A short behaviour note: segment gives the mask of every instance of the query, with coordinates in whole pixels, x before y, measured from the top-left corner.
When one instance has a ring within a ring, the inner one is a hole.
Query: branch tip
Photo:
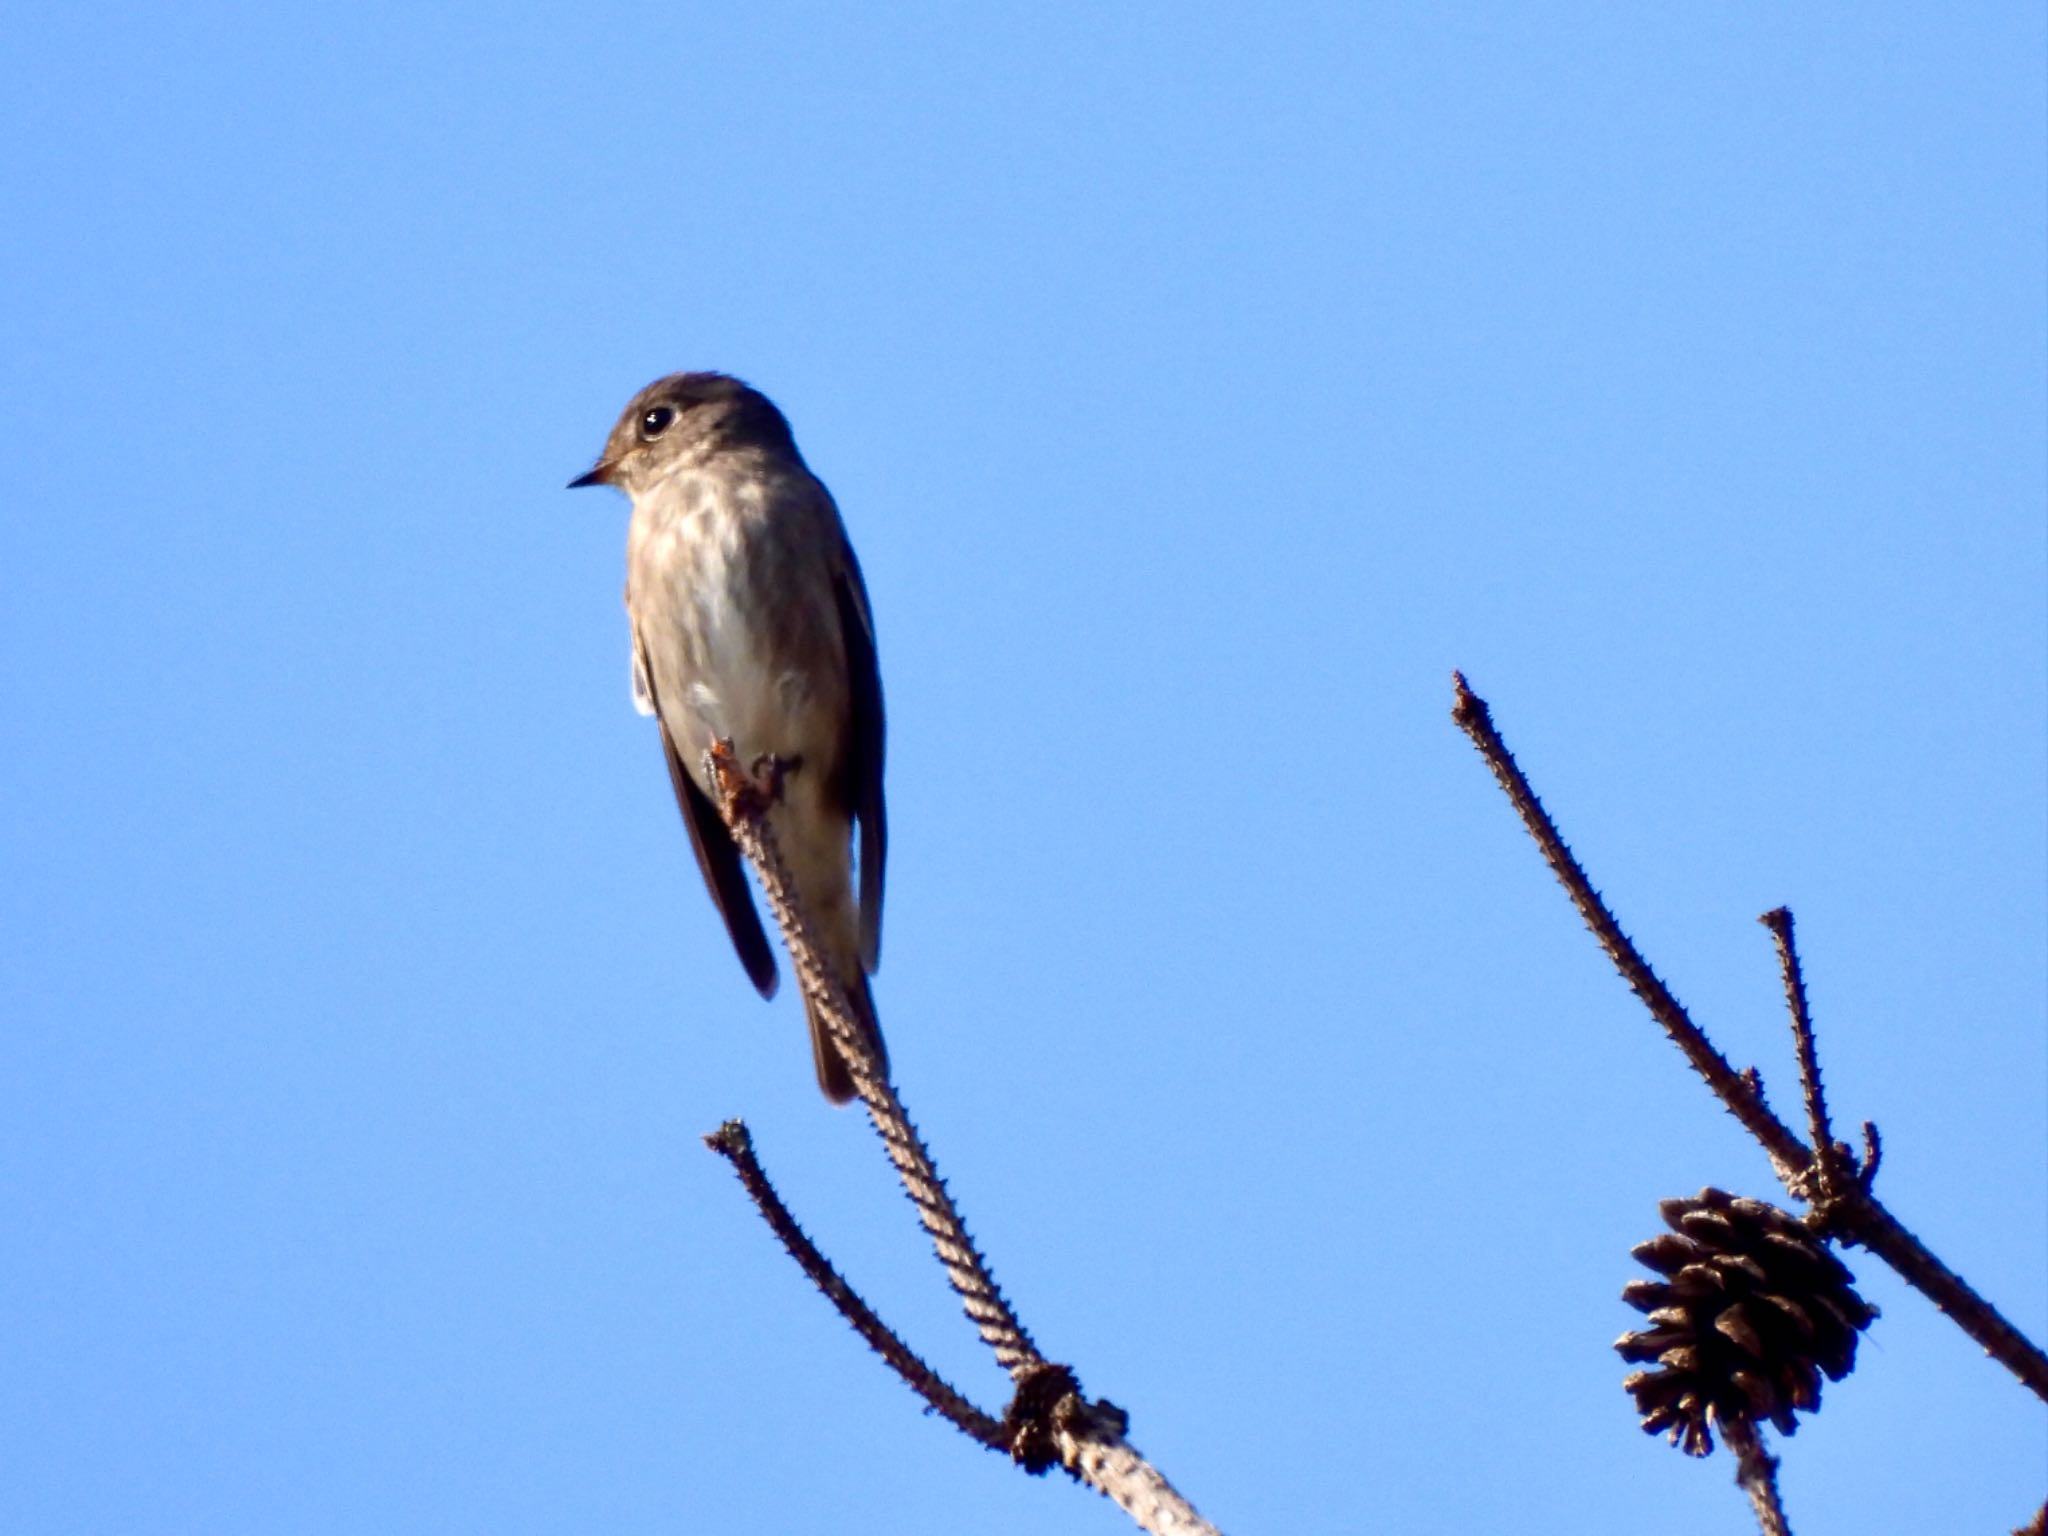
[[[1696,1025],[1625,934],[1563,839],[1493,724],[1488,706],[1454,672],[1454,719],[1479,751],[1557,879],[1619,973],[1717,1097],[1763,1147],[1781,1181],[1796,1195],[1811,1200],[1816,1186],[1827,1200],[1827,1232],[1838,1240],[1867,1246],[1959,1325],[1967,1335],[2038,1396],[2048,1401],[2048,1356],[1899,1222],[1869,1190],[1881,1151],[1874,1126],[1866,1124],[1864,1159],[1852,1177],[1830,1165],[1845,1161],[1826,1132],[1825,1107],[1788,908],[1778,907],[1761,918],[1778,938],[1808,1095],[1815,1145],[1810,1149],[1767,1107],[1756,1072],[1737,1073]]]
[[[985,1448],[1004,1449],[1003,1426],[944,1380],[906,1344],[852,1288],[806,1234],[772,1185],[759,1161],[745,1124],[731,1119],[703,1138],[708,1146],[732,1163],[742,1184],[773,1233],[815,1287],[859,1335],[926,1404],[928,1412],[940,1414]]]

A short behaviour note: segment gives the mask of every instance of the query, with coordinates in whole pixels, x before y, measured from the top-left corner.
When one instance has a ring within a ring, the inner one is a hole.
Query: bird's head
[[[752,448],[797,457],[790,428],[778,408],[766,397],[735,378],[714,371],[670,375],[642,389],[625,408],[594,467],[569,483],[571,488],[602,484],[616,486],[632,494],[655,484],[678,469],[699,465],[719,453]]]

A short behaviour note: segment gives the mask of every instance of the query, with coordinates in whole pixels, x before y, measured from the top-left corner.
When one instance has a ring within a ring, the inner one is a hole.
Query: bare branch
[[[1063,1466],[1079,1480],[1099,1490],[1123,1508],[1142,1529],[1165,1536],[1220,1536],[1217,1528],[1201,1517],[1167,1480],[1124,1439],[1125,1416],[1106,1403],[1086,1404],[1076,1394],[1062,1400],[1065,1411],[1056,1418],[1055,1433]]]
[[[1765,1106],[1755,1074],[1738,1074],[1696,1025],[1622,930],[1565,843],[1494,726],[1486,703],[1469,689],[1462,673],[1454,673],[1455,702],[1452,716],[1479,749],[1586,924],[1621,975],[1720,1100],[1759,1141],[1787,1186],[1808,1167],[1810,1157],[1795,1135]]]
[[[1783,1184],[1796,1196],[1806,1199],[1814,1154],[1765,1106],[1755,1073],[1737,1074],[1690,1018],[1626,936],[1565,843],[1494,726],[1487,704],[1470,690],[1462,673],[1454,673],[1454,719],[1480,751],[1581,916],[1622,976],[1720,1100],[1761,1144]],[[1863,1245],[1882,1258],[2038,1396],[2048,1401],[2048,1357],[1896,1220],[1868,1188],[1879,1150],[1874,1127],[1866,1125],[1866,1165],[1833,1204],[1829,1230],[1841,1239]]]
[[[824,1018],[874,1124],[968,1316],[1014,1382],[1014,1396],[996,1433],[1000,1444],[1029,1471],[1042,1472],[1056,1461],[1075,1478],[1110,1497],[1154,1536],[1221,1536],[1123,1437],[1128,1419],[1114,1405],[1086,1400],[1070,1368],[1046,1361],[1001,1293],[894,1089],[868,1048],[840,981],[822,954],[778,846],[768,812],[778,788],[772,763],[766,783],[758,783],[736,763],[729,743],[719,742],[706,756],[707,777],[720,788],[720,810],[753,868],[782,931],[804,994]],[[917,1359],[877,1322],[876,1326],[910,1361]],[[863,1336],[889,1359],[889,1352],[863,1329]],[[982,1444],[990,1443],[976,1429],[961,1425]],[[820,1254],[815,1261],[838,1280]]]
[[[1868,1248],[1922,1293],[1993,1358],[2005,1366],[2042,1399],[2048,1402],[2048,1356],[1909,1231],[1873,1194],[1859,1189],[1845,1196],[1838,1205],[1835,1231],[1842,1239]]]
[[[1008,1451],[1009,1443],[1002,1424],[968,1400],[942,1378],[895,1334],[848,1284],[802,1230],[773,1187],[755,1155],[749,1131],[743,1122],[732,1119],[704,1139],[708,1146],[732,1163],[742,1184],[775,1235],[812,1282],[868,1344],[929,1406],[977,1442],[995,1451]]]
[[[1863,1154],[1858,1175],[1859,1183],[1866,1192],[1873,1186],[1882,1158],[1882,1142],[1877,1128],[1874,1122],[1866,1120],[1862,1123],[1863,1143]]]
[[[1001,1366],[1012,1374],[1045,1360],[999,1289],[893,1087],[879,1070],[845,995],[809,925],[766,813],[770,799],[737,764],[728,749],[706,753],[707,776],[723,790],[721,808],[741,849],[755,869],[764,894],[782,930],[805,997],[814,1003],[825,1020],[890,1158],[969,1317]]]
[[[1724,1428],[1724,1438],[1737,1455],[1736,1482],[1749,1496],[1762,1536],[1792,1536],[1779,1494],[1776,1477],[1778,1460],[1766,1450],[1757,1427],[1746,1421],[1728,1423]]]
[[[1793,917],[1789,909],[1781,906],[1762,915],[1758,921],[1769,929],[1777,945],[1801,1078],[1802,1091],[1808,1115],[1811,1147],[1817,1150],[1832,1147],[1832,1139],[1801,965],[1795,945]]]
[[[1779,955],[1803,1097],[1808,1118],[1810,1148],[1815,1158],[1807,1183],[1816,1186],[1806,1193],[1825,1227],[1842,1190],[1850,1184],[1844,1153],[1835,1144],[1829,1119],[1802,969],[1795,943],[1793,917],[1789,909],[1781,906],[1760,916],[1759,921],[1771,931]]]

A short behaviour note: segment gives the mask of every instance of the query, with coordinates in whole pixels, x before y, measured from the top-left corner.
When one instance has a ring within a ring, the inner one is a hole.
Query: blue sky
[[[1,104],[0,381],[6,392],[0,881],[0,1527],[26,1532],[1117,1531],[1124,1517],[1068,1485],[1028,1480],[919,1413],[777,1252],[701,1134],[741,1114],[797,1213],[880,1310],[984,1404],[1002,1399],[860,1117],[818,1099],[795,1000],[755,1000],[699,887],[649,728],[627,702],[622,500],[564,490],[638,386],[678,367],[726,367],[773,394],[844,509],[873,593],[890,716],[891,885],[878,1001],[905,1094],[1026,1321],[1226,1531],[1730,1532],[1746,1528],[1725,1459],[1696,1465],[1635,1432],[1611,1343],[1657,1200],[1707,1185],[1772,1194],[1764,1159],[1700,1090],[1584,936],[1449,715],[1451,668],[1464,667],[1625,922],[1727,1053],[1797,1103],[1763,910],[1795,908],[1837,1114],[1881,1123],[1891,1207],[2039,1340],[2048,1335],[2048,104],[2040,7],[1072,7],[217,7],[23,11]],[[1821,1415],[1780,1447],[1797,1531],[2011,1529],[2048,1474],[2042,1408],[1866,1254],[1847,1256],[1883,1317]]]

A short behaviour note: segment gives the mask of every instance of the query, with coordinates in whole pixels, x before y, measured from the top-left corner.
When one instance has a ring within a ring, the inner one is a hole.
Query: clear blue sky
[[[1580,930],[1448,713],[1451,668],[1465,667],[1632,931],[1729,1054],[1797,1103],[1763,910],[1796,909],[1837,1111],[1888,1133],[1882,1194],[2038,1340],[2048,1335],[2048,362],[2044,22],[2039,5],[1378,7],[382,6],[19,9],[0,106],[0,387],[4,387],[0,751],[0,1527],[12,1532],[1117,1532],[1124,1517],[1069,1485],[1030,1481],[923,1416],[797,1277],[699,1135],[739,1113],[799,1214],[882,1311],[985,1404],[1002,1399],[860,1117],[819,1100],[795,1000],[754,998],[700,889],[649,726],[628,706],[621,499],[567,491],[633,389],[684,366],[735,370],[775,396],[843,507],[872,587],[890,715],[891,888],[878,999],[905,1092],[1025,1319],[1226,1531],[1725,1533],[1747,1528],[1725,1458],[1696,1465],[1636,1432],[1611,1344],[1656,1200],[1712,1184],[1769,1195],[1765,1161],[1696,1085]],[[2011,1529],[2048,1477],[2048,1414],[1868,1255],[1848,1258],[1884,1317],[1821,1415],[1781,1448],[1799,1533]]]

